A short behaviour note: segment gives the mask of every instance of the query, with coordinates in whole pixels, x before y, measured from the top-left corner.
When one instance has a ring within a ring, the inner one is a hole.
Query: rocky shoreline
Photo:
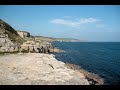
[[[16,30],[13,28],[8,24],[2,20],[0,18],[0,53],[16,53],[20,52],[25,53],[43,53],[56,52],[60,52],[62,51],[58,49],[53,46],[50,41],[49,41],[45,39],[41,40],[40,38],[36,38],[32,36],[29,32],[24,31],[20,31]]]
[[[66,66],[66,64],[60,61],[56,60],[54,55],[53,54],[35,53],[16,53],[18,54],[13,54],[1,55],[0,58],[0,85],[89,85],[89,83],[87,79],[85,78],[84,74],[76,70],[71,69]]]
[[[79,66],[74,64],[66,63],[66,66],[71,69],[76,70],[84,74],[85,77],[88,81],[90,85],[105,85],[104,81],[105,80],[98,75],[90,72],[89,72],[85,70]]]
[[[56,60],[54,55],[53,54],[49,54],[47,53],[56,52],[65,52],[53,46],[51,42],[49,40],[38,38],[32,37],[29,32],[21,31],[17,31],[14,29],[8,24],[2,20],[0,18],[0,85],[5,85],[14,84],[12,85],[21,84],[26,84],[30,85],[39,84],[37,85],[45,84],[49,85],[53,84],[58,85],[89,85],[89,83],[91,84],[100,85],[104,82],[100,79],[98,81],[98,77],[94,75],[88,73],[81,69],[76,69],[77,66],[70,64],[66,64],[60,61]],[[57,40],[60,41],[62,40]]]

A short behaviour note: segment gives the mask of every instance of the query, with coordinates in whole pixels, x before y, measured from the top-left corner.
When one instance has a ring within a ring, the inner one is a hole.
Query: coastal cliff
[[[4,21],[0,19],[0,36],[4,36],[5,34],[5,37],[0,37],[0,39],[3,38],[9,39],[12,43],[20,43],[20,44],[24,42],[25,40],[19,36],[19,35],[16,30],[9,25],[9,24]]]
[[[34,37],[30,35],[30,33],[23,31],[17,31],[14,29],[8,24],[2,20],[0,18],[0,85],[89,85],[89,83],[87,79],[85,78],[84,74],[79,72],[80,71],[70,69],[62,62],[55,59],[55,56],[51,54],[47,54],[47,53],[54,52],[63,52],[63,50],[61,50],[53,46],[51,42],[54,42],[54,40],[52,41],[45,38],[43,41],[43,39]],[[15,54],[12,53],[16,52],[15,53]]]
[[[16,53],[20,52],[27,53],[29,52],[42,53],[57,52],[61,50],[59,50],[54,47],[53,46],[49,41],[41,40],[36,40],[32,35],[31,36],[29,32],[23,31],[19,31],[14,29],[8,24],[2,20],[0,18],[0,53],[14,53],[14,52]]]
[[[78,72],[77,70],[73,70],[66,67],[65,63],[62,62],[57,60],[54,58],[55,56],[51,54],[33,53],[29,53],[21,54],[23,53],[20,53],[16,54],[12,54],[0,56],[0,85],[89,85],[89,83],[85,77],[83,73]]]

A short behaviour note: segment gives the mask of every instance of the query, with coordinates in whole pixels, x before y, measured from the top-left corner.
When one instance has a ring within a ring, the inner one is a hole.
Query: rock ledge
[[[53,54],[34,53],[28,53],[22,54],[24,53],[19,53],[17,54],[11,54],[0,56],[0,85],[89,85],[88,81],[87,80],[83,74],[75,70],[69,69],[66,67],[65,63],[62,62],[55,59]]]

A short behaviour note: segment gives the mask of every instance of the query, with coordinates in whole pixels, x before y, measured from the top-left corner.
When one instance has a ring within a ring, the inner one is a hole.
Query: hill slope
[[[16,30],[15,30],[8,24],[2,20],[0,18],[0,31],[1,35],[3,32],[3,34],[7,34],[9,39],[13,41],[14,42],[19,43],[23,43],[25,40],[19,36]]]
[[[35,39],[39,40],[43,40],[53,42],[57,42],[55,41],[62,42],[80,42],[80,40],[71,38],[55,38],[49,37],[39,36],[35,36],[34,35]]]

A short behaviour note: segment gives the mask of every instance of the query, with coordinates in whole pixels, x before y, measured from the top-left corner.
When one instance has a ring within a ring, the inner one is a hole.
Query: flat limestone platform
[[[0,85],[89,85],[89,84],[87,80],[83,74],[76,70],[69,69],[64,65],[66,64],[62,62],[55,59],[53,54],[49,54],[35,53],[27,53],[23,54],[21,53],[17,53],[19,54],[14,54],[0,55]]]

